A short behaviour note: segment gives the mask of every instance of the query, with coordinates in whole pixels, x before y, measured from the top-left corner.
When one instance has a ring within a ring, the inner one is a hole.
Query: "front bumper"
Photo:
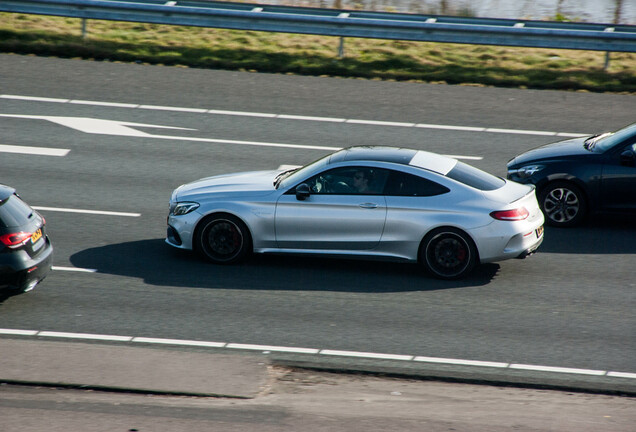
[[[183,215],[177,216],[169,215],[167,219],[167,228],[166,243],[174,247],[188,250],[192,250],[193,246],[193,237],[197,222],[198,222],[202,215],[196,211]]]

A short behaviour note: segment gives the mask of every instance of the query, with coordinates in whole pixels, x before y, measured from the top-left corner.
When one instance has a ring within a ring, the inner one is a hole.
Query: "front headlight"
[[[178,216],[187,214],[195,210],[199,207],[199,203],[193,202],[179,202],[170,206],[170,214],[174,216]]]
[[[521,179],[524,179],[532,176],[536,173],[540,171],[546,167],[543,165],[528,165],[515,170],[509,170],[509,175],[517,177]]]

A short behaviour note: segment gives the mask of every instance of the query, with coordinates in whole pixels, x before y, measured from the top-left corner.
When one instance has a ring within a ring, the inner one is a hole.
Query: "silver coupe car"
[[[195,251],[209,261],[224,264],[239,262],[252,253],[288,253],[401,260],[421,263],[433,276],[444,279],[456,279],[465,276],[478,264],[525,257],[534,252],[542,242],[544,217],[538,205],[534,188],[497,177],[452,158],[429,152],[394,147],[352,147],[335,152],[301,168],[286,170],[248,172],[208,177],[178,187],[171,195],[166,242],[174,247]]]

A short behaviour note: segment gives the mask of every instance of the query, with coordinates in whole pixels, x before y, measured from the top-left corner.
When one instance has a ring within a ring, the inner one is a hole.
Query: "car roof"
[[[333,154],[328,163],[334,163],[348,161],[377,161],[394,163],[412,166],[424,169],[445,175],[457,164],[457,160],[452,158],[434,153],[413,149],[383,146],[360,146],[356,147],[349,147]]]

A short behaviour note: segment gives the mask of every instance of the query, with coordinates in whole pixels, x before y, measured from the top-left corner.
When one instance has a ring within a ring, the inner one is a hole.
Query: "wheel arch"
[[[454,230],[459,231],[466,235],[468,239],[472,242],[472,246],[473,246],[476,253],[476,263],[481,263],[477,242],[471,233],[459,226],[451,225],[439,225],[434,227],[433,227],[421,236],[420,241],[418,248],[417,255],[417,261],[419,264],[423,264],[422,259],[422,250],[425,245],[425,241],[437,231],[442,231],[446,229]]]
[[[581,190],[588,205],[588,211],[593,205],[595,200],[585,182],[582,181],[577,177],[573,175],[565,173],[559,173],[557,174],[552,174],[546,177],[541,183],[537,184],[536,197],[537,195],[537,199],[545,189],[551,184],[557,182],[561,182],[570,183],[576,186]]]
[[[252,231],[249,225],[242,217],[235,213],[230,211],[224,210],[216,210],[208,213],[204,216],[199,219],[196,224],[192,232],[192,247],[193,251],[197,253],[200,252],[200,247],[199,242],[195,239],[198,239],[200,232],[208,221],[212,218],[222,216],[220,217],[226,216],[237,219],[241,223],[243,224],[249,237],[248,239],[249,241],[251,251],[253,252],[254,244]]]

